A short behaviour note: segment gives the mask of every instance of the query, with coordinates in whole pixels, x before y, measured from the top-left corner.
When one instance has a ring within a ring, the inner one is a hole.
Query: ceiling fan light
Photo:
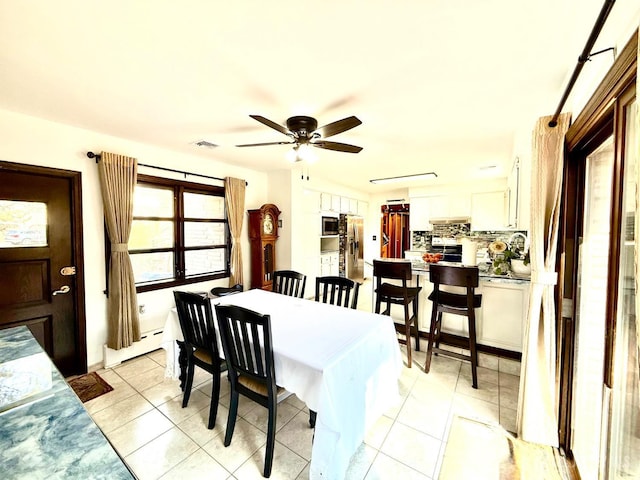
[[[298,146],[294,146],[293,148],[286,153],[286,158],[290,163],[294,163],[301,160],[299,158]]]
[[[376,179],[371,179],[370,182],[374,184],[380,184],[402,182],[407,181],[424,180],[432,178],[437,178],[437,173],[433,172],[409,175],[392,177],[388,177]]]
[[[315,152],[311,146],[307,144],[301,144],[298,149],[298,155],[300,159],[309,163],[313,163],[317,160],[317,156]]]
[[[308,163],[314,163],[317,159],[315,153],[309,145],[305,144],[296,144],[291,150],[287,152],[286,157],[289,162],[294,163],[304,161]]]

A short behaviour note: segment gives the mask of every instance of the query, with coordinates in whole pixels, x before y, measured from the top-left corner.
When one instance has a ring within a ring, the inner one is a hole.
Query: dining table
[[[398,382],[403,366],[401,354],[392,319],[388,316],[288,296],[259,289],[211,299],[212,304],[232,304],[270,315],[276,379],[278,385],[297,396],[311,410],[317,412],[311,458],[310,479],[344,479],[351,458],[363,441],[368,429],[390,408],[397,404],[400,398]],[[175,345],[183,340],[176,312],[174,308],[168,315],[163,334],[163,345],[167,352],[167,375],[175,378],[180,375],[179,349]]]

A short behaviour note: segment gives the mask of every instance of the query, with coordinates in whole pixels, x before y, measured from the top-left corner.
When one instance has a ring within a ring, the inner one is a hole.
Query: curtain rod
[[[187,175],[195,176],[205,178],[217,180],[225,182],[224,178],[217,177],[200,174],[174,169],[145,164],[137,162],[139,166],[165,171]],[[88,158],[95,158],[97,164],[100,158],[100,154],[96,154],[90,151],[86,154]],[[249,183],[245,181],[245,186]]]
[[[589,37],[574,69],[573,73],[565,90],[558,106],[550,122],[548,123],[549,127],[553,127],[557,126],[557,121],[563,107],[585,63],[589,60],[592,55],[590,53],[596,40],[604,25],[608,16],[612,10],[615,0],[605,0],[599,15],[593,27]],[[601,53],[610,49],[607,49],[593,54]]]

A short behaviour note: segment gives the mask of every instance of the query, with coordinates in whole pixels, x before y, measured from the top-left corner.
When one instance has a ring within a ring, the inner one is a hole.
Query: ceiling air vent
[[[218,147],[218,145],[208,141],[204,140],[199,140],[191,143],[196,146],[201,147],[212,149]]]

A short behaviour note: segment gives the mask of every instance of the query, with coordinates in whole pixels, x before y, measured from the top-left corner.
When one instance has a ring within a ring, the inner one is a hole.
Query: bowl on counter
[[[442,253],[435,253],[425,252],[422,256],[422,260],[426,263],[430,264],[433,263],[437,263],[444,258]]]
[[[524,259],[511,259],[510,264],[511,262],[511,270],[515,275],[520,276],[529,276],[531,273],[531,267],[530,263],[524,266]]]

